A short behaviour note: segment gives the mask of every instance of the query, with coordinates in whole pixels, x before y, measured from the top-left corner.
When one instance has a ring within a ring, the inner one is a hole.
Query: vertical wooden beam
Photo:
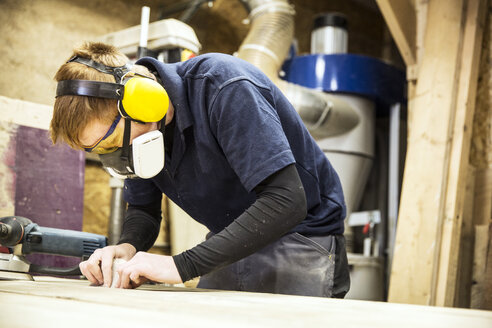
[[[489,234],[490,223],[485,225],[475,225],[475,243],[474,250],[473,273],[473,283],[471,290],[471,308],[476,309],[484,309],[484,304],[486,279],[487,259],[487,255],[490,235]]]
[[[407,0],[376,0],[388,26],[390,31],[407,66],[411,66],[416,64],[416,15],[415,10],[411,3]]]
[[[474,195],[474,203],[473,222],[475,230],[473,272],[473,283],[471,287],[470,307],[474,309],[483,309],[485,302],[485,294],[492,292],[486,289],[488,286],[486,274],[488,265],[487,256],[487,251],[489,240],[492,236],[487,228],[492,226],[492,167],[476,169],[476,175]],[[490,264],[492,267],[492,259]]]
[[[459,248],[458,263],[459,270],[456,278],[457,283],[454,307],[469,308],[470,306],[470,300],[472,280],[473,257],[474,243],[474,232],[473,217],[476,170],[473,165],[469,165],[468,169],[467,180],[465,191],[465,198],[462,224],[461,243],[461,247]]]
[[[424,39],[425,54],[419,69],[412,118],[412,123],[409,127],[409,137],[396,240],[388,300],[392,302],[423,304],[433,304],[435,293],[434,289],[441,232],[440,228],[443,220],[449,158],[449,152],[459,74],[459,63],[463,30],[462,22],[464,0],[434,0],[429,3],[427,26]]]
[[[486,168],[477,169],[476,174],[474,207],[473,220],[475,225],[484,225],[492,223],[492,167]]]
[[[424,51],[424,37],[427,24],[427,18],[428,0],[413,0],[415,1],[414,5],[416,13],[416,54],[417,64],[407,67],[407,90],[408,88],[407,96],[408,100],[407,109],[407,125],[411,127],[413,120],[413,109],[415,97],[416,89],[416,83],[418,71],[418,67],[419,63],[421,63]]]
[[[464,206],[467,175],[476,96],[478,73],[480,58],[487,0],[472,0],[467,2],[466,14],[461,59],[461,64],[453,131],[452,132],[452,139],[447,186],[445,210],[440,249],[438,275],[436,279],[436,306],[453,306],[454,302],[457,272],[458,268],[458,257],[460,246],[460,237]]]
[[[489,237],[487,251],[487,256],[485,274],[484,289],[483,310],[492,310],[492,224],[489,224]]]
[[[417,21],[416,30],[416,58],[417,64],[421,62],[424,52],[424,45],[423,47],[424,40],[424,36],[427,24],[427,20],[428,4],[429,0],[416,0],[415,6],[416,16],[416,23]]]
[[[411,126],[413,121],[413,109],[415,97],[416,89],[416,83],[419,63],[421,63],[424,51],[424,37],[427,24],[427,18],[428,0],[414,0],[414,5],[416,13],[416,58],[417,62],[415,65],[407,67],[407,90],[408,88],[407,97],[408,101],[407,108],[407,126]]]

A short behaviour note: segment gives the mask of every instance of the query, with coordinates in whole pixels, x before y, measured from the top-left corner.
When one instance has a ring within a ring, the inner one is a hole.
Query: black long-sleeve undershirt
[[[118,244],[129,243],[135,247],[137,251],[145,251],[151,248],[157,238],[159,231],[160,223],[162,219],[161,210],[161,198],[160,200],[141,206],[129,204],[126,213],[122,228],[122,232]]]
[[[254,190],[257,196],[256,201],[228,226],[202,243],[180,254],[173,256],[175,263],[183,282],[195,277],[200,276],[250,255],[279,238],[290,230],[306,217],[306,200],[303,186],[294,164],[292,164],[274,173],[259,184]],[[135,246],[139,250],[146,250],[151,246],[157,236],[160,219],[160,204],[153,203],[146,206],[139,206],[129,205],[123,229],[122,237],[119,243],[127,242]]]

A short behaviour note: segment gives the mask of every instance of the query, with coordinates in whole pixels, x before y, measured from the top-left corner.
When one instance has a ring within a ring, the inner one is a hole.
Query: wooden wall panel
[[[460,68],[460,74],[458,83],[456,105],[454,116],[454,125],[451,136],[452,140],[450,147],[449,170],[447,178],[446,203],[445,203],[441,242],[439,253],[439,267],[436,279],[436,305],[447,306],[453,306],[455,302],[455,291],[458,266],[458,256],[461,244],[461,229],[463,218],[472,131],[477,85],[478,72],[482,43],[482,39],[485,17],[487,0],[466,1],[466,7],[461,58],[459,62]]]
[[[409,127],[408,144],[396,239],[388,299],[392,302],[406,302],[420,304],[434,304],[435,282],[438,266],[437,250],[440,246],[441,225],[443,220],[449,157],[450,138],[453,125],[454,110],[459,74],[459,63],[462,40],[462,20],[464,0],[436,0],[429,3],[427,26],[424,40],[425,54],[419,69],[414,103],[412,107],[412,121]]]
[[[83,152],[72,150],[66,145],[53,146],[48,134],[45,113],[49,114],[48,106],[12,99],[0,96],[0,112],[2,113],[0,127],[0,136],[4,143],[1,151],[0,170],[1,202],[5,203],[6,207],[2,209],[4,215],[17,215],[26,217],[41,226],[65,229],[80,230],[82,226],[82,217],[85,157]],[[27,257],[37,264],[57,266],[64,266],[76,264],[77,260],[45,255],[36,255]]]

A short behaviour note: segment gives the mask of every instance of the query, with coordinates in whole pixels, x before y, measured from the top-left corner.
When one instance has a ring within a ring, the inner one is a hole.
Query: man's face
[[[80,143],[82,144],[86,151],[101,154],[110,153],[114,151],[119,147],[122,147],[124,130],[124,120],[126,119],[119,116],[110,124],[104,123],[98,120],[94,120],[88,123],[86,127],[83,129],[79,138]],[[132,122],[131,127],[130,143],[135,138],[147,132],[157,129],[157,123],[146,123],[144,124]]]

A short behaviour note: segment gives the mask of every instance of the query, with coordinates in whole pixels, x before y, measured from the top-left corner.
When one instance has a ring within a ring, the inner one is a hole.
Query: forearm
[[[290,165],[272,175],[255,188],[257,199],[251,206],[232,223],[223,230],[195,247],[174,257],[177,268],[183,281],[202,275],[243,258],[259,250],[271,242],[279,238],[290,230],[306,217],[306,202],[304,190],[296,169],[294,165]]]
[[[157,201],[143,206],[138,206],[129,204],[125,217],[120,238],[118,244],[128,243],[134,246],[137,251],[145,251],[151,248],[158,236],[161,218],[161,201]]]

